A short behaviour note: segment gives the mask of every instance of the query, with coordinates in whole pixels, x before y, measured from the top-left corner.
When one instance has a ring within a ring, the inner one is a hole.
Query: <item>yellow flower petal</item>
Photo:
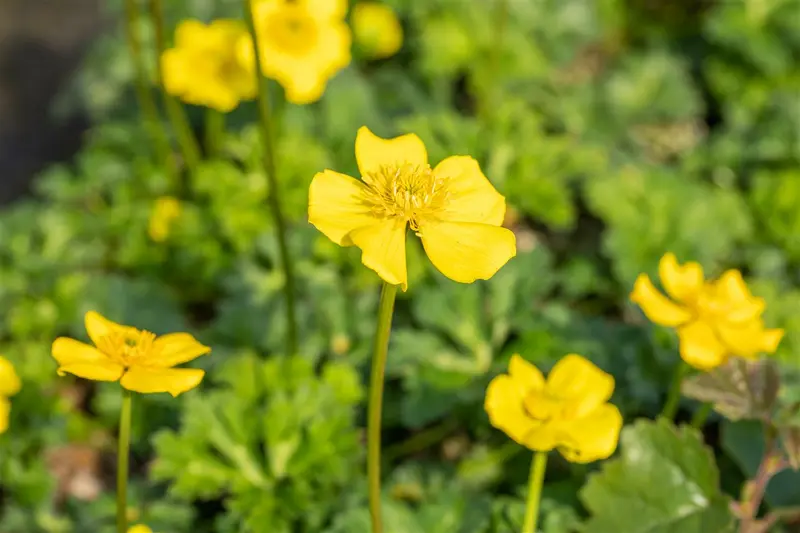
[[[718,323],[714,324],[716,332],[720,340],[727,348],[730,354],[752,359],[761,353],[774,353],[783,337],[784,332],[780,329],[765,329],[762,319],[758,318],[746,323]]]
[[[545,384],[545,380],[540,370],[517,354],[513,354],[509,364],[509,375],[523,398],[527,396],[532,391],[541,390]]]
[[[0,356],[0,397],[9,397],[18,393],[21,388],[21,381],[13,365],[9,360],[2,356]]]
[[[423,167],[428,164],[426,148],[420,138],[414,134],[407,134],[390,139],[383,139],[373,134],[366,126],[362,126],[357,133],[355,148],[356,157],[359,169],[362,176],[378,171],[383,166],[397,166],[407,165]]]
[[[764,353],[771,354],[776,351],[785,333],[784,329],[765,329],[762,334],[761,339],[761,349]]]
[[[279,81],[284,88],[287,101],[297,105],[305,105],[318,101],[323,95],[327,82],[327,78],[320,73],[316,71],[314,66],[303,66],[298,64],[293,67],[282,68],[279,73],[271,77]]]
[[[164,87],[169,94],[181,94],[191,85],[192,77],[190,69],[185,55],[178,49],[169,49],[164,52],[161,57],[161,68]]]
[[[612,395],[615,383],[613,377],[605,372],[583,357],[576,354],[568,354],[555,365],[548,376],[545,389],[549,396],[560,399],[567,402],[570,418],[580,418],[586,416],[608,400]]]
[[[351,23],[356,40],[367,56],[374,59],[388,58],[393,55],[401,48],[403,40],[403,30],[396,14],[390,6],[375,2],[359,2],[354,6],[351,18]]]
[[[198,357],[209,353],[211,348],[200,343],[191,335],[187,333],[174,333],[161,336],[154,341],[153,350],[153,357],[148,357],[145,363],[151,365],[166,368],[172,367],[192,360]]]
[[[585,417],[564,425],[561,445],[558,450],[569,461],[575,463],[587,463],[610,457],[616,450],[623,421],[622,417],[617,407],[611,404],[603,404],[594,410]]]
[[[433,171],[437,177],[446,180],[445,186],[448,192],[447,209],[440,215],[443,220],[453,222],[472,222],[500,226],[504,220],[506,206],[505,198],[498,193],[482,172],[477,161],[471,157],[465,156],[453,156],[445,159],[436,166]]]
[[[702,370],[710,370],[724,363],[730,353],[717,336],[710,325],[702,321],[695,321],[678,328],[678,333],[680,344],[680,354],[683,360],[693,367]]]
[[[406,268],[406,221],[401,218],[376,219],[372,224],[354,230],[347,234],[344,240],[344,245],[353,244],[361,249],[361,262],[367,267],[375,271],[384,281],[393,285],[400,285],[404,292],[408,287],[408,272]]]
[[[133,526],[128,529],[127,533],[153,533],[151,529],[147,526],[142,524],[138,524]]]
[[[158,393],[167,392],[175,397],[198,386],[204,377],[204,371],[197,369],[176,369],[135,367],[130,369],[125,373],[120,382],[125,389],[141,393]]]
[[[95,364],[77,363],[73,363],[60,366],[57,370],[58,375],[62,376],[66,374],[71,374],[88,380],[111,382],[118,381],[124,372],[124,368],[121,365],[108,361],[107,362]]]
[[[635,282],[633,291],[630,296],[631,301],[638,304],[647,317],[653,322],[657,324],[670,327],[674,327],[683,324],[690,320],[692,316],[690,312],[666,297],[654,287],[648,276],[644,274],[640,274]]]
[[[358,180],[330,170],[315,174],[309,189],[309,222],[335,243],[342,245],[347,234],[355,229],[376,223],[378,219],[372,215],[369,208],[364,202],[364,184]]]
[[[342,21],[338,23],[324,25],[319,28],[317,46],[314,52],[314,58],[319,72],[326,80],[332,77],[339,71],[351,63],[352,57],[351,51],[352,43],[352,35],[348,25]]]
[[[189,19],[181,22],[175,30],[175,44],[181,48],[197,48],[204,47],[207,38],[206,25],[199,20]]]
[[[10,403],[6,398],[0,397],[0,434],[3,434],[8,429],[9,423],[10,411],[11,407]]]
[[[523,407],[523,398],[517,385],[509,375],[501,374],[492,380],[487,389],[484,406],[492,425],[501,430],[518,443],[524,444],[526,435],[540,424],[527,415]]]
[[[121,369],[122,366],[111,359],[105,354],[93,346],[65,337],[59,337],[53,343],[52,351],[53,357],[61,367],[79,365],[83,366]],[[121,375],[121,370],[116,379]]]
[[[666,291],[673,298],[681,302],[688,302],[694,300],[699,294],[703,288],[704,284],[704,279],[702,266],[695,262],[689,262],[683,265],[679,265],[675,255],[671,253],[666,253],[659,262],[659,275]]]
[[[516,254],[516,240],[513,232],[505,228],[475,223],[448,222],[433,220],[427,220],[421,225],[419,234],[428,257],[440,272],[452,280],[463,283],[471,283],[478,279],[489,279]]]
[[[753,298],[752,294],[744,281],[740,271],[731,269],[725,272],[719,278],[716,283],[717,288],[721,296],[729,299],[734,302],[745,302]]]
[[[766,304],[762,298],[754,297],[744,281],[740,272],[736,270],[728,270],[715,282],[713,295],[714,301],[713,305],[723,310],[726,320],[732,322],[746,322],[754,319],[762,314]]]
[[[532,450],[546,452],[552,450],[558,446],[562,439],[563,429],[563,421],[556,419],[550,420],[535,427],[526,434],[522,444]]]
[[[85,316],[85,326],[88,334],[94,344],[98,345],[99,339],[110,334],[111,333],[116,330],[128,330],[133,329],[126,326],[121,325],[107,319],[95,311],[88,311]]]
[[[347,11],[348,4],[347,0],[298,0],[298,4],[305,6],[314,17],[323,22],[329,22],[333,20],[339,20],[343,19]]]

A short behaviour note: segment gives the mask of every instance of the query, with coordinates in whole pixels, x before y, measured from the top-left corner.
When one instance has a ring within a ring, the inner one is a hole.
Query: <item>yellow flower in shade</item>
[[[403,42],[403,31],[395,12],[387,5],[371,2],[360,2],[354,6],[351,21],[355,40],[369,57],[376,59],[388,58],[398,52]]]
[[[145,525],[141,524],[137,524],[137,525],[132,526],[128,529],[127,533],[153,533],[152,529]]]
[[[207,25],[197,20],[188,20],[181,22],[176,31],[175,47],[164,52],[161,61],[163,80],[166,91],[188,103],[208,107],[223,112],[232,111],[241,101],[254,98],[257,91],[257,83],[253,75],[252,67],[243,64],[239,49],[241,39],[248,35],[246,28],[240,21],[219,19]]]
[[[493,276],[517,252],[514,233],[501,227],[505,211],[505,200],[483,174],[476,160],[466,156],[450,156],[433,168],[429,166],[425,147],[417,135],[409,134],[388,140],[377,137],[363,126],[357,133],[355,151],[362,181],[327,169],[313,177],[309,193],[309,221],[331,240],[343,246],[355,245],[362,250],[362,262],[388,283],[407,289],[406,228],[410,228],[421,240],[428,257],[440,272],[457,282],[468,283]]]
[[[173,223],[181,214],[181,205],[179,200],[170,196],[164,196],[157,199],[151,212],[148,229],[149,235],[154,242],[164,242],[169,236],[171,227]]]
[[[546,380],[539,370],[518,355],[512,356],[509,366],[509,373],[497,376],[489,384],[485,400],[485,408],[493,426],[503,431],[514,440],[532,450],[546,452],[557,448],[569,462],[586,463],[607,458],[615,451],[623,421],[620,412],[614,405],[607,403],[613,392],[615,384],[613,378],[580,355],[570,354],[561,359],[554,367]]]
[[[276,80],[284,87],[287,100],[297,104],[311,103],[319,99],[324,92],[328,79],[351,62],[351,36],[349,28],[344,20],[347,8],[347,0],[259,0],[253,7],[253,15],[261,53],[263,75]],[[253,48],[249,39],[243,42],[242,53],[246,61],[252,65]]]
[[[705,281],[701,265],[693,261],[680,266],[674,254],[668,253],[661,258],[659,265],[659,275],[669,298],[656,289],[647,275],[641,274],[637,279],[630,297],[632,301],[638,304],[648,318],[656,324],[676,328],[680,343],[680,354],[684,361],[697,369],[710,370],[724,363],[731,356],[738,356],[754,360],[760,353],[774,353],[785,333],[780,329],[766,329],[761,316],[765,307],[764,299],[753,296],[737,270],[728,270],[716,281]]]
[[[0,355],[0,434],[4,433],[8,428],[11,405],[8,399],[18,393],[21,388],[21,382],[11,362],[4,357]]]
[[[173,333],[158,337],[152,333],[112,322],[91,310],[85,317],[85,327],[94,347],[72,339],[62,337],[55,340],[52,347],[52,355],[59,364],[58,373],[62,375],[68,373],[87,379],[99,381],[119,381],[123,388],[140,393],[154,393],[167,392],[175,396],[194,388],[203,380],[204,372],[198,369],[177,369],[172,367],[192,360],[210,352],[210,348],[201,344],[189,333]]]

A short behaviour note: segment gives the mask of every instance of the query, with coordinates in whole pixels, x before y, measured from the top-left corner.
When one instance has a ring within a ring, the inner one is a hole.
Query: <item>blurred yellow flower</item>
[[[52,346],[52,355],[59,364],[58,373],[62,375],[68,373],[87,379],[99,381],[120,381],[122,388],[141,393],[153,393],[168,392],[174,397],[199,385],[204,376],[204,371],[197,369],[176,369],[172,367],[192,360],[211,351],[209,347],[202,345],[189,333],[174,333],[157,337],[152,333],[112,322],[91,310],[85,316],[85,326],[94,346],[64,337],[56,339]]]
[[[8,428],[11,405],[8,399],[18,393],[21,388],[21,382],[11,362],[4,357],[0,355],[0,434],[4,433]]]
[[[157,199],[151,212],[148,229],[149,235],[154,242],[164,242],[169,236],[172,223],[181,215],[181,205],[179,200],[170,196],[162,196]]]
[[[351,36],[349,28],[344,20],[347,8],[347,0],[259,0],[253,7],[253,15],[261,53],[263,75],[276,80],[284,87],[287,100],[297,104],[311,103],[319,99],[324,92],[328,79],[351,62]],[[248,38],[241,47],[243,59],[252,66],[253,48]]]
[[[188,20],[181,22],[176,31],[175,47],[165,51],[161,59],[164,86],[166,91],[188,103],[208,107],[224,112],[232,111],[241,101],[254,98],[257,90],[257,84],[252,73],[252,67],[243,64],[239,49],[241,39],[248,36],[246,28],[240,21],[219,19],[212,22],[208,25],[196,20]]]
[[[153,531],[147,526],[142,524],[139,524],[132,526],[128,529],[127,533],[153,533]]]
[[[355,40],[363,50],[370,58],[379,59],[388,58],[399,51],[403,42],[403,31],[396,14],[389,6],[374,2],[360,2],[354,6],[351,21]]]
[[[497,376],[489,384],[485,400],[485,408],[492,424],[517,442],[533,450],[544,452],[556,449],[570,462],[585,463],[607,458],[615,451],[623,421],[619,410],[608,402],[614,390],[614,378],[581,356],[574,354],[567,355],[556,364],[546,380],[537,368],[515,354],[509,363],[509,373]]]
[[[751,294],[739,271],[729,269],[716,281],[705,281],[701,265],[695,262],[679,265],[674,254],[668,253],[661,258],[659,265],[659,276],[670,299],[657,290],[647,275],[641,274],[637,279],[630,297],[632,301],[638,304],[648,318],[656,324],[677,328],[680,344],[680,354],[684,361],[697,369],[710,370],[724,363],[731,356],[738,356],[754,360],[760,353],[774,353],[783,337],[784,331],[780,329],[766,329],[761,316],[765,307],[765,301]]]
[[[407,289],[406,228],[410,228],[421,240],[428,257],[440,272],[458,282],[467,283],[492,277],[508,260],[517,254],[514,232],[501,227],[505,211],[505,200],[485,177],[476,160],[467,156],[451,156],[431,169],[424,144],[415,134],[408,134],[389,140],[376,137],[367,127],[361,127],[356,135],[355,152],[362,180],[329,170],[316,174],[311,183],[309,194],[309,221],[331,240],[342,246],[354,245],[362,249],[362,262],[388,283]]]

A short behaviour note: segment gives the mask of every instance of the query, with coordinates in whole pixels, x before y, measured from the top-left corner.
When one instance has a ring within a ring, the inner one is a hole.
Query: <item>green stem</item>
[[[129,461],[131,420],[132,402],[132,393],[126,389],[122,389],[123,393],[120,417],[120,422],[118,442],[117,475],[117,529],[118,533],[127,533],[127,492]]]
[[[395,298],[398,286],[384,283],[381,294],[377,322],[369,392],[368,415],[368,462],[367,466],[369,495],[369,506],[372,528],[372,533],[382,533],[382,522],[380,496],[381,484],[380,476],[381,446],[381,424],[384,378]]]
[[[535,452],[530,471],[529,482],[528,495],[522,533],[536,533],[542,489],[546,467],[547,459],[547,452]]]
[[[183,106],[166,91],[163,82],[161,63],[161,58],[167,49],[164,27],[162,0],[149,0],[150,15],[154,31],[156,44],[156,79],[161,91],[167,115],[173,127],[187,167],[193,170],[200,161],[200,150]]]
[[[222,143],[225,130],[225,115],[215,109],[207,108],[205,118],[205,138],[206,152],[207,156],[217,156],[222,147]]]
[[[125,6],[126,16],[126,36],[129,50],[133,62],[135,75],[135,91],[139,107],[144,116],[144,122],[152,142],[157,160],[164,163],[170,173],[174,173],[174,164],[167,134],[163,129],[155,99],[150,89],[142,54],[141,45],[137,31],[137,27],[140,15],[137,0],[126,0]]]
[[[706,421],[712,410],[712,403],[705,403],[696,410],[691,420],[691,426],[696,429],[701,429],[704,425]]]
[[[258,104],[260,119],[260,130],[264,153],[264,168],[269,184],[269,198],[271,209],[274,219],[285,280],[284,289],[286,302],[287,322],[288,333],[287,338],[287,349],[290,355],[296,354],[298,345],[298,332],[295,309],[293,264],[288,247],[286,224],[282,212],[279,183],[277,179],[275,149],[272,131],[273,131],[272,116],[267,81],[262,75],[262,62],[260,46],[255,45],[258,41],[252,13],[252,0],[243,0],[246,21],[253,45],[258,89]]]
[[[671,385],[668,394],[667,400],[660,416],[670,421],[674,419],[678,409],[681,395],[681,386],[683,379],[689,368],[687,364],[681,360],[679,364],[675,368]]]

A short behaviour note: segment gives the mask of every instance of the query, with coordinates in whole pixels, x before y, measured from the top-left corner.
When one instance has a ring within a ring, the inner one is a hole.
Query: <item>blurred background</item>
[[[80,145],[81,136],[88,124],[86,114],[76,111],[63,116],[55,116],[53,108],[57,97],[74,75],[86,50],[101,32],[113,28],[101,14],[102,0],[71,0],[67,2],[55,0],[4,0],[0,6],[0,204],[8,202],[27,189],[30,179],[49,162],[64,160],[72,156]]]

